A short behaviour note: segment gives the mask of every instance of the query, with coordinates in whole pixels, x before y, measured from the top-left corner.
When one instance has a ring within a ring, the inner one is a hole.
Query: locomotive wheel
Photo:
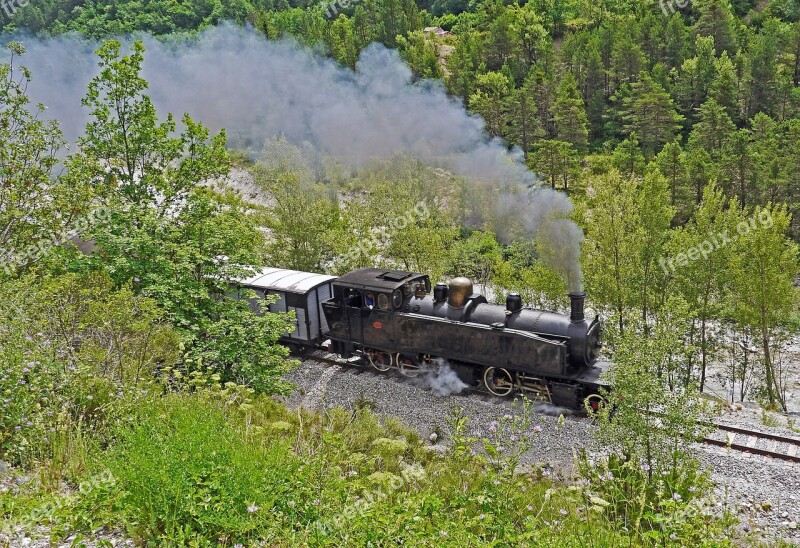
[[[388,371],[391,367],[393,363],[393,357],[391,353],[379,351],[366,351],[367,355],[372,366],[379,371],[384,372]]]
[[[395,357],[395,362],[397,365],[401,374],[408,377],[417,377],[420,373],[422,369],[419,362],[411,357],[402,355],[399,352]]]
[[[589,416],[593,416],[599,413],[601,409],[605,406],[607,402],[603,397],[598,394],[591,394],[584,399],[584,407],[586,411]]]
[[[512,374],[508,370],[492,366],[485,369],[483,378],[485,386],[494,395],[502,397],[507,396],[513,391],[514,387]]]

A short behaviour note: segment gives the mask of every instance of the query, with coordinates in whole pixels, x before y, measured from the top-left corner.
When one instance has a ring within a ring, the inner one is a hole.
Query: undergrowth
[[[126,419],[110,424],[103,438],[85,442],[87,433],[75,428],[64,434],[83,449],[59,454],[21,486],[0,495],[0,512],[5,521],[30,527],[45,526],[55,541],[77,532],[87,535],[100,528],[120,530],[145,545],[240,546],[352,545],[473,546],[495,545],[566,546],[697,545],[717,546],[729,544],[733,529],[731,521],[714,519],[708,513],[682,511],[678,500],[669,497],[658,516],[650,515],[648,525],[635,527],[625,518],[621,495],[636,497],[636,483],[618,470],[595,467],[573,480],[556,479],[537,466],[520,473],[518,458],[540,436],[541,426],[533,425],[528,408],[485,425],[472,425],[457,410],[452,417],[450,446],[443,456],[428,450],[417,434],[393,419],[383,419],[362,406],[349,410],[338,408],[318,413],[292,411],[271,399],[230,383],[222,387],[212,378],[196,372],[180,391],[139,398]],[[59,470],[68,487],[51,480]]]

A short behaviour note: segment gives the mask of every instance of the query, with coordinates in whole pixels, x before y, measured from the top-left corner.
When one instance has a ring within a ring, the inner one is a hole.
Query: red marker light
[[[376,329],[382,329],[383,325],[381,322],[377,321],[373,323],[373,327]]]

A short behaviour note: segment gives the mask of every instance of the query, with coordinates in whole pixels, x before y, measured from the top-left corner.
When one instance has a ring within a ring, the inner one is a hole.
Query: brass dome
[[[451,280],[449,285],[448,298],[448,304],[450,308],[460,309],[464,307],[468,298],[473,294],[473,285],[470,279],[465,277],[459,277]]]

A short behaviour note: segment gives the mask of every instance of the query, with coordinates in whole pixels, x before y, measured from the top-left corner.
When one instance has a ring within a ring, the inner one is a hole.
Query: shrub
[[[209,541],[218,540],[243,541],[278,525],[280,518],[272,507],[285,505],[295,486],[303,480],[297,476],[297,464],[286,458],[290,452],[285,441],[276,440],[268,445],[253,443],[229,417],[222,406],[200,396],[170,395],[153,402],[143,413],[136,426],[119,430],[118,441],[103,459],[103,463],[117,480],[121,492],[117,500],[125,524],[138,536],[149,541],[186,543],[201,540]]]

